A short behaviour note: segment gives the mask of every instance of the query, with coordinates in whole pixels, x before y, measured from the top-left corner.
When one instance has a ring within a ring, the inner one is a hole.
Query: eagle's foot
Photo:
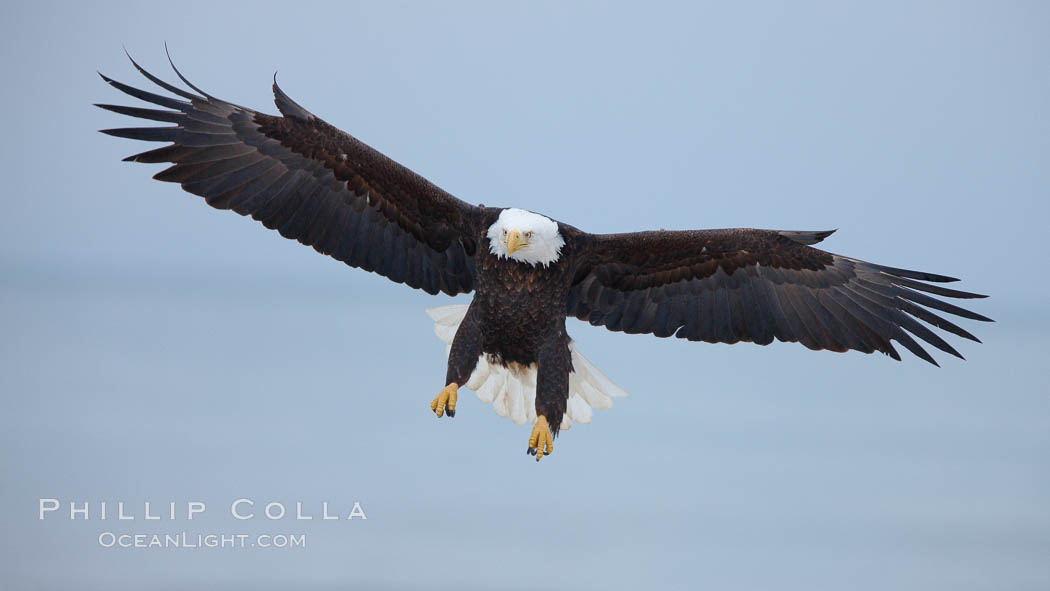
[[[531,433],[528,444],[527,453],[535,456],[537,462],[545,455],[551,455],[553,452],[553,438],[545,415],[539,415]]]
[[[435,412],[436,416],[440,418],[446,413],[451,418],[455,416],[455,411],[457,400],[458,385],[455,383],[451,383],[442,389],[432,401],[430,405],[431,410]]]

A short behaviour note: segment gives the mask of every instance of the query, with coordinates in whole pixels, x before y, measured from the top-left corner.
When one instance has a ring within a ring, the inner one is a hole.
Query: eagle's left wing
[[[950,277],[877,265],[809,247],[832,233],[744,229],[684,231],[659,231],[609,235],[580,234],[580,262],[568,300],[567,314],[614,331],[671,336],[697,341],[732,343],[744,341],[767,345],[774,339],[801,343],[811,349],[880,351],[899,361],[900,357],[890,341],[895,340],[921,358],[936,365],[933,359],[911,335],[957,357],[962,355],[919,320],[976,342],[975,336],[927,309],[931,308],[970,319],[990,321],[985,317],[926,294],[962,299],[986,297],[929,284],[956,280]]]

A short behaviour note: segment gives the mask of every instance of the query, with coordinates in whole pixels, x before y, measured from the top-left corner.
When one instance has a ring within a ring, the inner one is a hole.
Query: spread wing
[[[973,335],[929,309],[979,321],[991,320],[927,294],[962,299],[986,297],[930,284],[957,280],[950,277],[877,265],[809,247],[832,232],[798,232],[744,229],[721,230],[667,231],[581,236],[581,261],[568,302],[568,315],[617,331],[679,337],[695,341],[730,343],[745,341],[764,345],[776,340],[799,342],[811,349],[880,351],[900,361],[893,339],[924,360],[937,364],[913,336],[947,353],[962,357],[955,349],[927,327],[925,323],[979,343]]]
[[[187,92],[148,73],[132,60],[135,66],[147,79],[180,98],[150,93],[102,76],[107,83],[127,94],[164,109],[103,105],[96,106],[121,114],[175,125],[102,130],[105,134],[137,140],[171,142],[166,146],[131,156],[124,160],[151,163],[166,162],[174,164],[153,177],[159,180],[180,183],[184,190],[203,197],[211,207],[233,210],[333,258],[433,294],[441,292],[451,295],[472,291],[475,281],[474,254],[481,210],[459,200],[408,169],[301,108],[274,83],[275,102],[283,117],[264,114],[215,98],[192,85],[175,69],[180,78],[200,95]]]

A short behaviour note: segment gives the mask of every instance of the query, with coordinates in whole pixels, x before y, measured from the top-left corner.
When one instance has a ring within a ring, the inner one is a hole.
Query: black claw
[[[530,447],[528,447],[527,450],[527,454],[530,455],[535,455],[536,453],[536,448]]]
[[[447,409],[446,407],[446,413],[449,418],[453,418],[455,415],[455,410],[453,409]]]

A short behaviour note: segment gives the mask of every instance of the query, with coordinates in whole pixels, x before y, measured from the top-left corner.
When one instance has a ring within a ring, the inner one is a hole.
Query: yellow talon
[[[539,415],[534,426],[529,439],[527,452],[531,455],[535,455],[538,462],[545,454],[550,455],[553,451],[553,438],[545,415]]]
[[[455,416],[455,410],[457,399],[458,384],[454,383],[450,383],[438,393],[438,394],[432,401],[430,405],[431,410],[434,411],[437,417],[442,417],[446,412],[450,418]]]

